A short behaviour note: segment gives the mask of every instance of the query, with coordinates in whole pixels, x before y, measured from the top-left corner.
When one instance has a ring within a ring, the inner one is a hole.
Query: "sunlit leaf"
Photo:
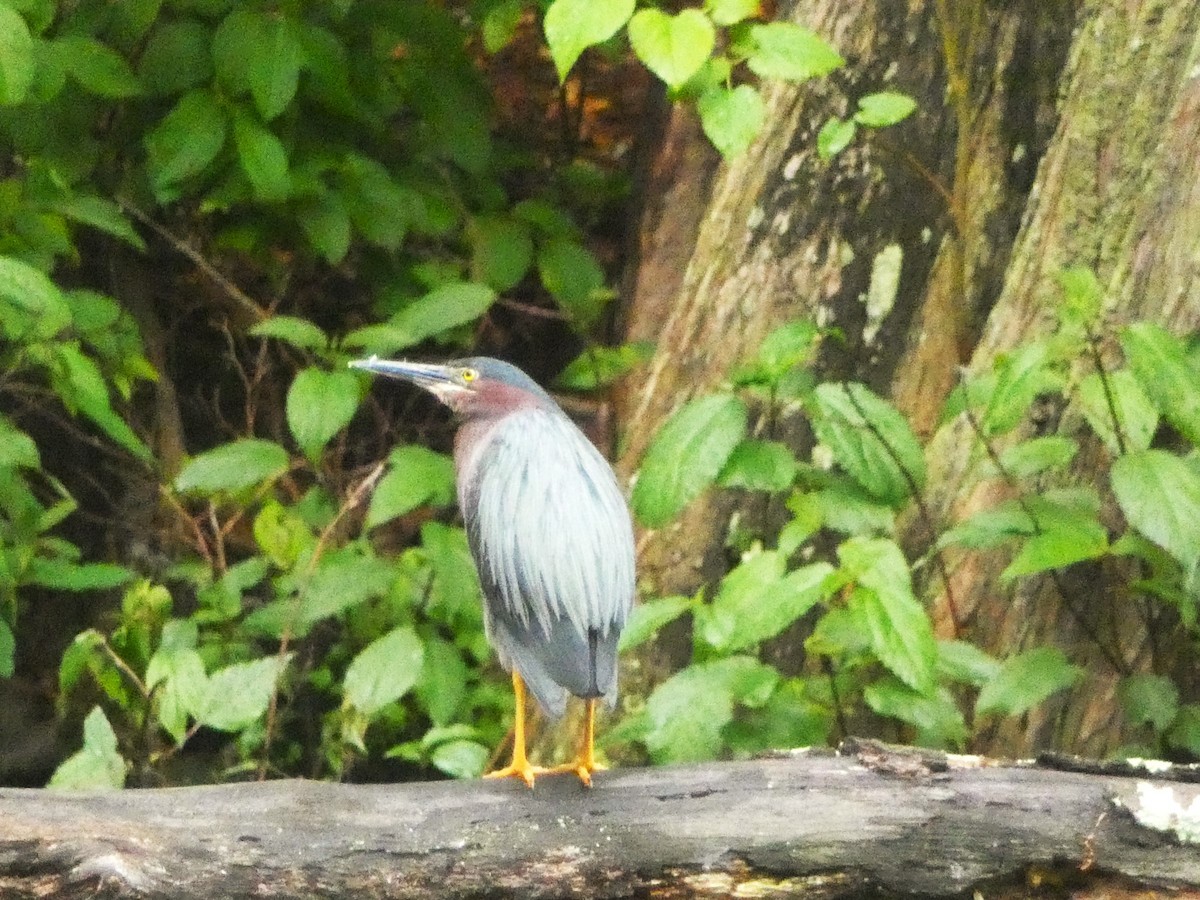
[[[749,68],[760,77],[799,81],[828,74],[844,64],[842,57],[823,39],[811,30],[791,23],[775,22],[767,24],[752,25],[750,29],[752,48],[748,61]]]
[[[277,477],[287,470],[289,458],[286,450],[274,442],[260,439],[243,439],[197,455],[185,466],[175,480],[175,489],[181,492],[215,493],[219,491],[236,491]]]
[[[1072,686],[1083,676],[1083,670],[1069,663],[1062,651],[1053,647],[1038,647],[1004,660],[997,675],[982,686],[976,704],[976,715],[1020,715],[1037,706],[1056,693]]]
[[[554,0],[546,11],[543,24],[546,40],[556,67],[560,81],[565,81],[567,74],[585,49],[608,40],[628,21],[634,12],[635,0]]]
[[[287,421],[297,443],[308,458],[313,461],[318,458],[328,441],[348,423],[357,409],[359,398],[359,380],[352,372],[328,372],[319,368],[311,367],[299,372],[288,391],[286,403]]]
[[[733,158],[746,150],[760,130],[765,117],[765,105],[761,95],[752,85],[741,84],[731,89],[719,84],[702,94],[697,102],[697,108],[705,134],[722,155],[727,158]]]
[[[422,670],[423,648],[421,640],[410,626],[402,626],[394,629],[371,643],[354,658],[347,669],[343,682],[343,692],[346,701],[370,718],[386,705],[400,698],[416,684]]]
[[[675,87],[683,84],[700,68],[715,46],[716,33],[712,21],[700,10],[687,8],[674,15],[652,8],[637,11],[628,22],[628,29],[631,46],[638,57],[649,69],[669,86]]]
[[[1170,553],[1186,570],[1190,570],[1200,562],[1200,474],[1180,458],[1162,450],[1151,449],[1128,454],[1120,458],[1113,464],[1111,472],[1112,487],[1122,511],[1130,525]]]

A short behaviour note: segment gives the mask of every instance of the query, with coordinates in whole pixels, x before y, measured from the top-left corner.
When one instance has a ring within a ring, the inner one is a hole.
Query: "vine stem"
[[[1098,632],[1085,618],[1075,604],[1059,572],[1055,569],[1050,569],[1046,572],[1051,579],[1063,603],[1075,622],[1096,646],[1108,664],[1120,675],[1129,676],[1131,669],[1120,656],[1103,641]],[[985,435],[980,422],[967,404],[963,412],[971,428],[983,446],[988,457],[1014,495],[1018,506],[1029,519],[1036,535],[1042,535],[1046,533],[1015,478],[1001,460],[995,448]]]
[[[290,614],[281,635],[279,649],[277,653],[278,675],[284,667],[305,590],[315,571],[317,564],[336,529],[348,513],[359,506],[368,492],[374,487],[384,472],[386,460],[377,464],[365,478],[357,485],[319,536],[308,562]],[[277,720],[279,690],[277,677],[273,686],[269,703],[261,757],[257,775],[259,781],[265,780],[270,766],[269,757]]]
[[[901,472],[923,524],[931,536],[936,534],[933,516],[923,496],[921,489],[913,475],[904,464],[898,453],[869,418],[851,389],[851,384],[843,381],[841,385],[852,406],[861,418],[866,428],[884,448],[889,457]],[[933,551],[933,558],[945,591],[947,604],[951,619],[951,638],[957,638],[960,621],[960,617],[948,568],[941,551],[935,544]]]

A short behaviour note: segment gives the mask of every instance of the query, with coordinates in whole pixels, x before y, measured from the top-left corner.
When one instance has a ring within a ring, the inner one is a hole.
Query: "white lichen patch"
[[[1129,766],[1144,768],[1149,774],[1160,774],[1169,771],[1173,768],[1173,764],[1168,761],[1156,759],[1148,759],[1136,757],[1129,757],[1124,760]]]
[[[1114,804],[1128,809],[1138,823],[1144,827],[1158,831],[1172,833],[1181,843],[1200,844],[1200,793],[1191,794],[1180,785],[1155,785],[1149,782],[1141,781],[1136,784],[1136,795],[1114,798]]]
[[[893,308],[898,291],[903,259],[903,251],[898,244],[892,243],[883,248],[873,259],[870,283],[864,301],[866,305],[867,321],[863,331],[863,336],[866,343],[873,343],[884,320]]]

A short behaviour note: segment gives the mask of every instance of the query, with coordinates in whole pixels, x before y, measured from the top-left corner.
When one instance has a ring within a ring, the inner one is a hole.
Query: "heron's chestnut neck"
[[[465,420],[498,419],[522,409],[544,407],[548,405],[546,399],[521,388],[496,379],[481,379],[472,391],[455,396],[452,407],[456,413]]]

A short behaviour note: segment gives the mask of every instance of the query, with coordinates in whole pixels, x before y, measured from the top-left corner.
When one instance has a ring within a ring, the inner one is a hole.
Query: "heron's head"
[[[349,362],[350,367],[369,371],[385,376],[409,381],[429,391],[458,414],[466,418],[501,416],[526,406],[555,406],[554,401],[535,381],[518,368],[506,362],[487,357],[474,357],[437,364],[384,360],[373,356],[367,359]]]

